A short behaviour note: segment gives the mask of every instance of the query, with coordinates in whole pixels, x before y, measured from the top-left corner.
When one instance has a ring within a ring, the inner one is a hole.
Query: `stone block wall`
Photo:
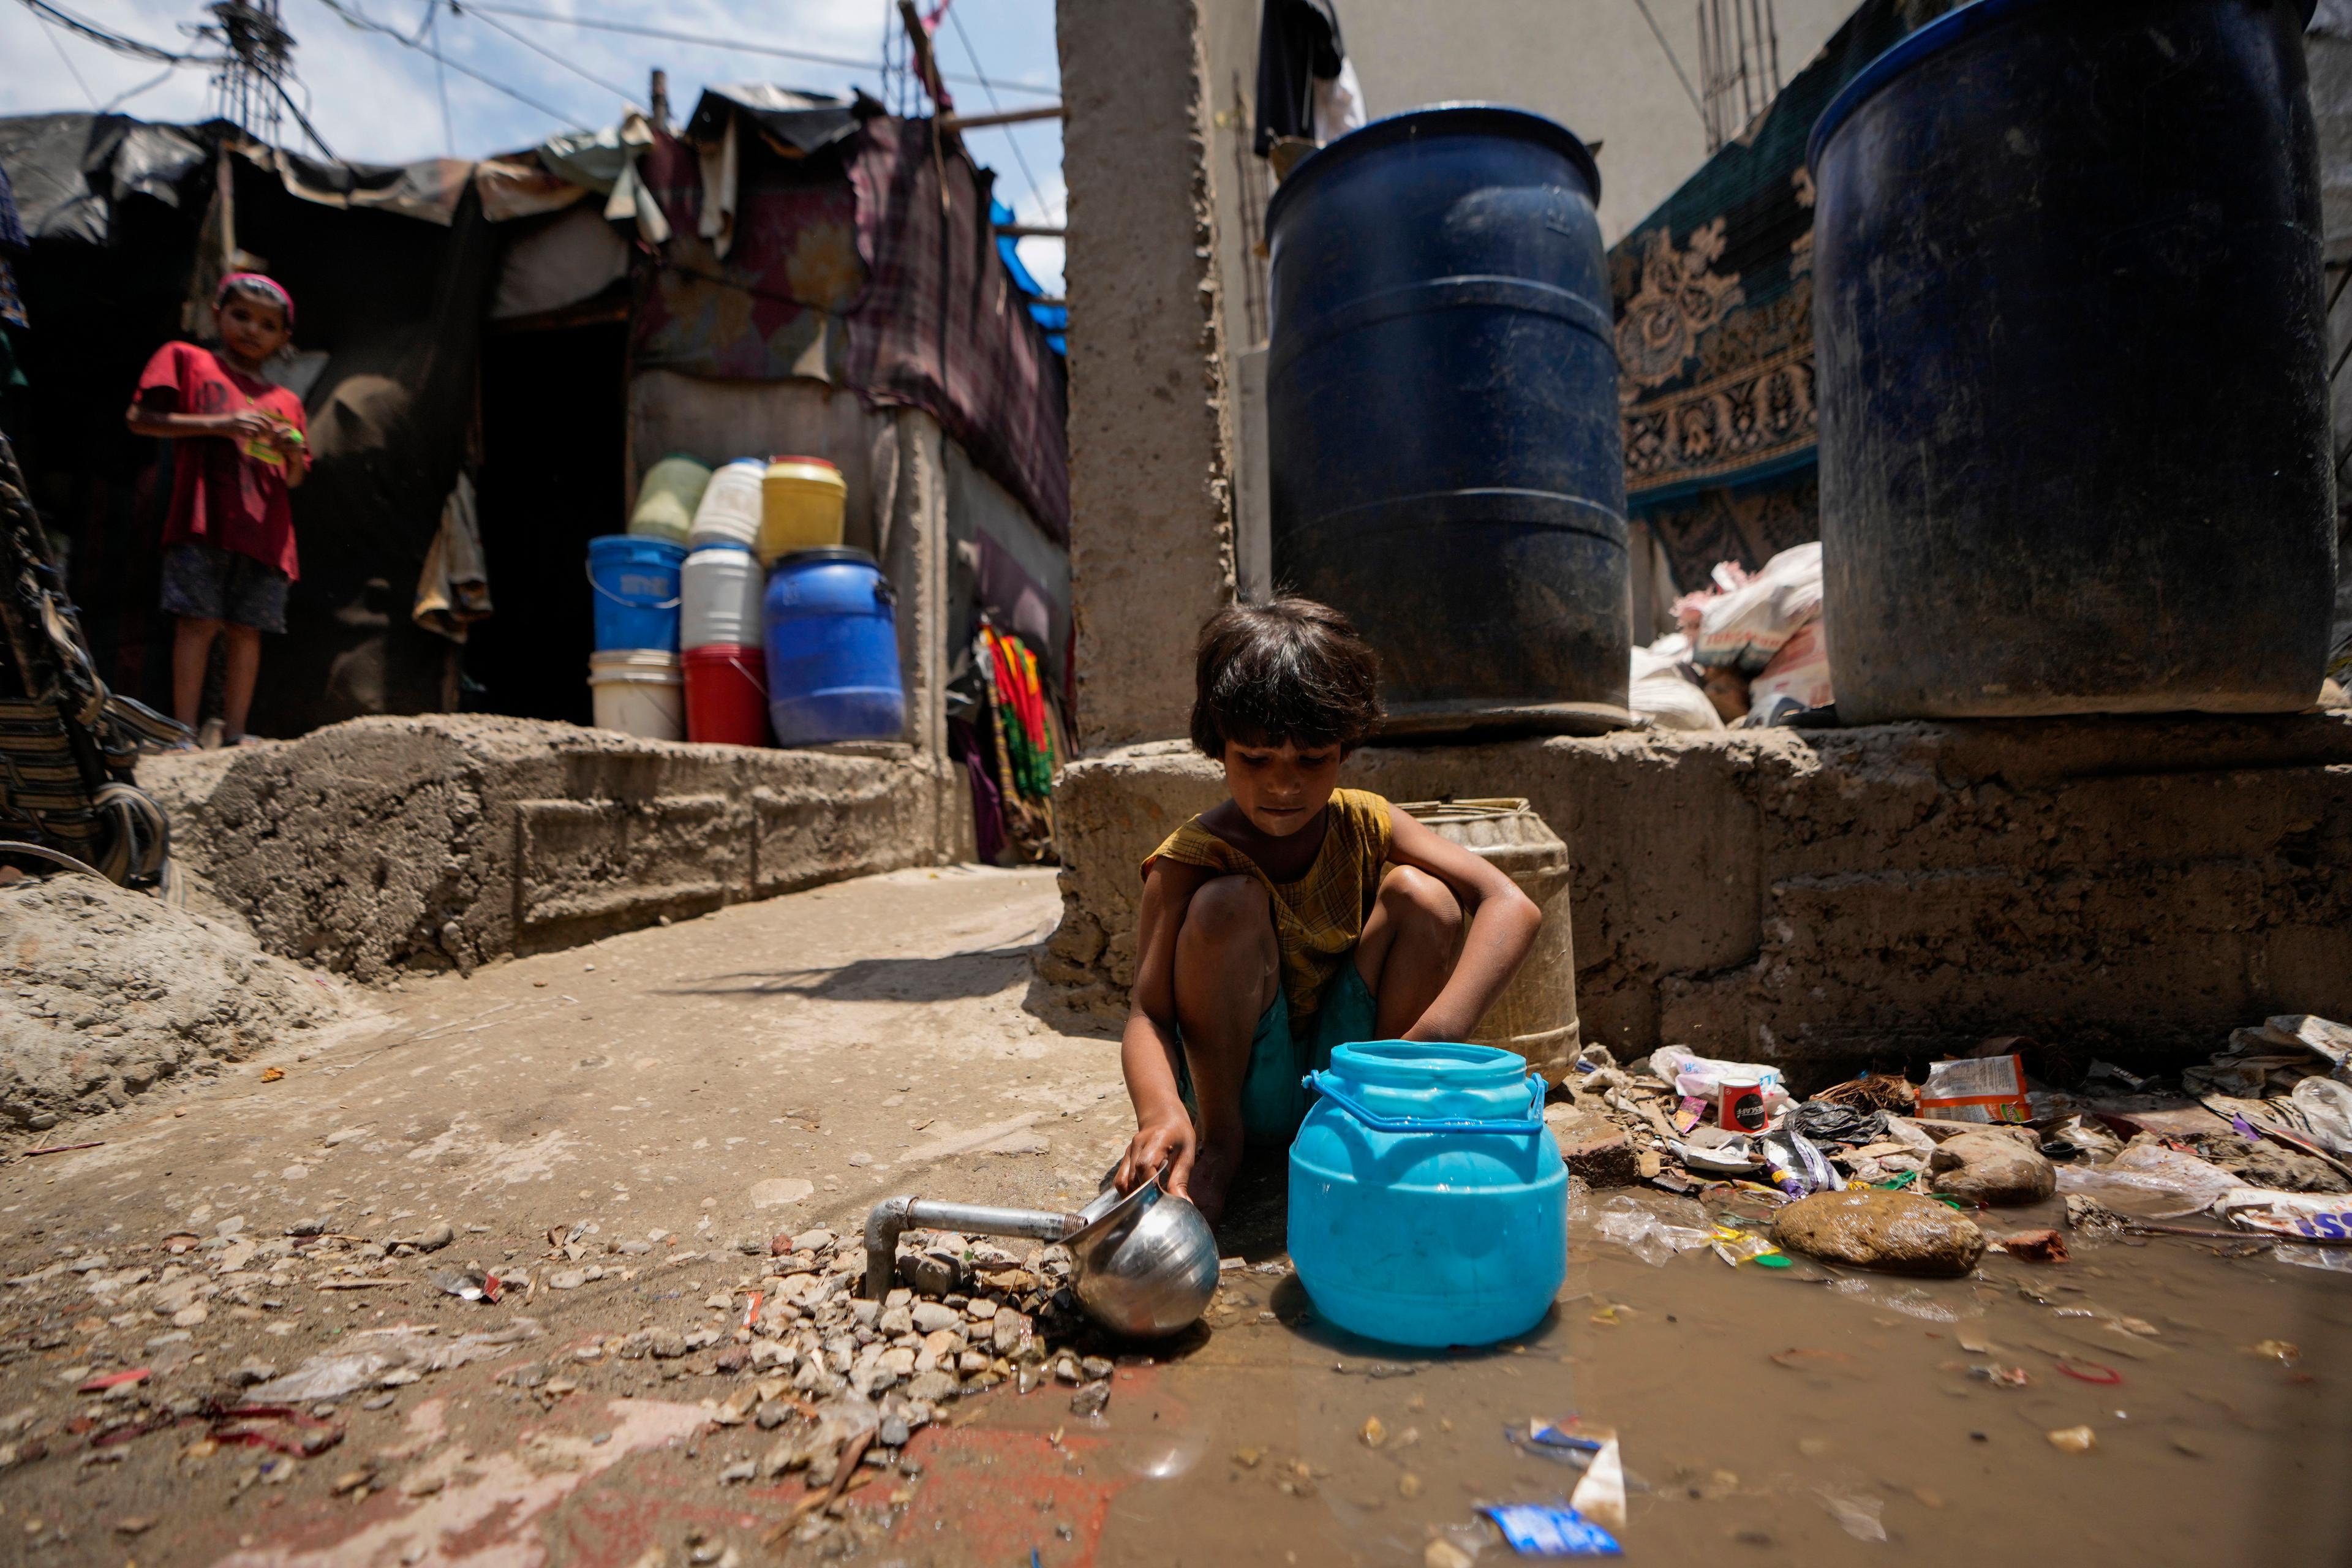
[[[856,875],[971,858],[970,795],[960,772],[898,744],[783,751],[659,742],[555,723],[472,715],[353,720],[290,742],[142,763],[141,778],[173,815],[175,855],[273,952],[368,981],[404,968],[467,968],[500,955],[559,949],[606,933]]]
[[[1844,731],[1533,739],[1461,748],[1366,748],[1349,762],[1345,782],[1398,799],[1524,795],[1569,844],[1583,1037],[1628,1057],[1667,1044],[1783,1065],[1814,1079],[1866,1064],[1918,1063],[1997,1034],[2025,1033],[2073,1052],[2145,1066],[2173,1064],[2218,1048],[2230,1027],[2287,1010],[2352,1018],[2352,712],[2263,719],[2195,717],[1887,725]],[[1186,816],[1223,798],[1219,770],[1179,743],[1160,742],[1087,759],[1070,768],[1056,803],[1069,854],[1063,921],[1041,960],[1041,973],[1069,1005],[1108,1019],[1125,1014],[1140,858]]]

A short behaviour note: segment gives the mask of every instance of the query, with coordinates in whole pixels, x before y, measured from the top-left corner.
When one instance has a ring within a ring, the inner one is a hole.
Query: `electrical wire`
[[[465,16],[493,29],[585,80],[616,96],[625,104],[631,100],[630,90],[596,75],[537,43],[520,32],[508,26],[481,13],[484,7],[462,5],[458,0],[449,0],[449,9],[452,14]]]
[[[22,0],[37,16],[84,38],[117,52],[159,63],[175,66],[185,64],[216,66],[224,63],[225,57],[195,55],[173,51],[119,34],[89,21],[47,0]]]
[[[339,0],[319,0],[320,4],[357,30],[382,35],[446,67],[570,127],[577,122],[567,111],[545,104],[454,59],[449,59],[442,53],[349,8]]]
[[[436,60],[436,89],[445,136],[445,150],[448,157],[455,159],[457,155],[453,122],[446,87],[446,68]],[[440,0],[428,0],[426,20],[419,34],[419,39],[431,36],[437,46],[437,26],[440,12]]]
[[[177,67],[167,67],[164,70],[143,83],[118,94],[104,105],[100,112],[110,114],[131,100],[146,92],[170,79]]]
[[[1665,54],[1677,79],[1705,124],[1707,119],[1706,110],[1691,83],[1672,47],[1654,17],[1646,0],[1633,0]]]
[[[96,95],[65,50],[55,24],[43,28],[44,36],[48,39],[58,58],[79,86],[94,110],[99,110],[99,101]]]
[[[794,59],[860,70],[879,70],[877,61],[653,27],[600,18],[564,15],[472,0],[469,12],[489,12],[508,17],[636,36],[741,53]],[[1058,100],[1059,88],[1010,80],[1000,84],[1004,89]],[[950,79],[980,85],[979,79],[966,73],[942,73]]]
[[[1003,110],[1003,105],[995,88],[979,61],[976,50],[964,26],[961,11],[949,10],[949,17],[987,96],[992,110]],[[1013,125],[1000,127],[1005,132],[1015,160],[1026,179],[1042,219],[1050,220],[1051,216],[1036,178],[1027,162]]]

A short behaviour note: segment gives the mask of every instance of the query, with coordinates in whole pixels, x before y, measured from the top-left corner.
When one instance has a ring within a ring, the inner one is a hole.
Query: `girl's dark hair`
[[[1383,717],[1378,696],[1378,657],[1342,613],[1323,604],[1299,597],[1281,597],[1263,605],[1230,605],[1203,626],[1196,650],[1196,697],[1190,725],[1192,742],[1211,758],[1223,759],[1228,740],[1351,748],[1367,737]]]

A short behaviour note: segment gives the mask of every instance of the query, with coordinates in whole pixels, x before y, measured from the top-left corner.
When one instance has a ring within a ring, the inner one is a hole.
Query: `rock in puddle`
[[[1782,1247],[1831,1262],[1906,1274],[1958,1278],[1975,1268],[1986,1248],[1984,1235],[1974,1223],[1931,1199],[1906,1193],[1858,1188],[1814,1194],[1790,1204],[1780,1211],[1773,1226],[1774,1240]]]
[[[2056,1190],[2055,1167],[2047,1157],[2000,1133],[1958,1133],[1940,1143],[1930,1159],[1935,1191],[1969,1201],[1996,1206],[2037,1203],[2050,1198]]]

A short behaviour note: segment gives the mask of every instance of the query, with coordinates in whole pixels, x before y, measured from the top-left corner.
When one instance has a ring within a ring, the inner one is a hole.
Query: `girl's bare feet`
[[[1238,1139],[1229,1141],[1202,1138],[1192,1164],[1187,1184],[1187,1197],[1213,1225],[1220,1218],[1243,1155],[1243,1145]]]

